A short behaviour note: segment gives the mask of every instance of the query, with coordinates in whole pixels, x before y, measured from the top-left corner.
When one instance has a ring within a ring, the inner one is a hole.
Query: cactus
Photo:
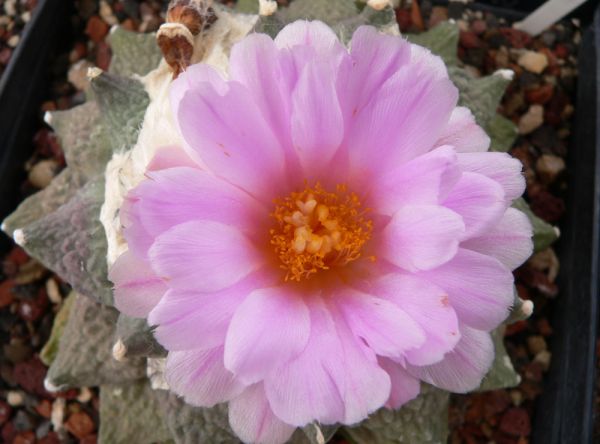
[[[313,18],[326,21],[345,42],[358,25],[371,24],[388,33],[399,34],[391,7],[378,11],[350,0],[295,0],[290,6],[268,17],[244,14],[219,7],[207,7],[202,1],[172,2],[171,17],[175,22],[165,25],[158,34],[162,57],[154,35],[135,34],[117,27],[111,31],[110,40],[114,56],[109,71],[90,70],[91,85],[86,103],[69,111],[51,112],[46,119],[61,140],[68,166],[47,188],[23,202],[1,227],[26,251],[71,284],[75,290],[57,318],[50,340],[43,353],[43,360],[50,365],[45,386],[50,389],[91,386],[100,386],[101,408],[100,442],[109,443],[175,442],[180,443],[207,442],[234,443],[239,442],[228,426],[226,407],[222,405],[209,409],[190,406],[166,390],[160,370],[164,349],[156,342],[146,321],[127,317],[114,309],[107,267],[124,248],[118,232],[118,209],[123,195],[136,181],[136,161],[149,155],[140,149],[140,140],[160,109],[165,87],[188,64],[210,59],[215,64],[221,63],[233,43],[252,29],[275,35],[285,24],[300,18]],[[411,41],[427,47],[442,57],[448,66],[451,77],[460,91],[460,104],[470,108],[491,137],[493,150],[507,151],[516,137],[515,125],[495,112],[510,78],[510,72],[502,72],[475,80],[460,66],[456,56],[458,29],[454,24],[444,23],[423,34],[408,36]],[[446,441],[448,393],[427,385],[419,397],[397,411],[382,409],[357,426],[339,430],[357,443],[433,443]],[[496,360],[481,388],[488,390],[516,385],[519,379],[502,344],[503,330],[502,326],[495,332]],[[514,204],[532,219],[536,251],[545,248],[557,238],[557,231],[533,215],[521,198]],[[296,431],[291,440],[296,443],[325,443],[339,428],[314,424]],[[199,6],[196,27],[180,19],[173,9],[184,4]],[[515,297],[515,308],[510,320],[525,318],[532,308]],[[252,10],[248,2],[240,2],[240,10]]]

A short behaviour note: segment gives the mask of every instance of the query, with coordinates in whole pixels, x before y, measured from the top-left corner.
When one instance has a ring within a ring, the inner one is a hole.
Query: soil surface
[[[516,74],[498,111],[518,125],[520,134],[510,153],[523,162],[527,185],[526,197],[537,216],[559,226],[565,207],[565,158],[569,148],[577,76],[576,57],[581,34],[577,23],[563,21],[535,38],[513,29],[502,18],[468,10],[463,3],[452,3],[450,8],[432,6],[430,2],[422,1],[396,10],[401,32],[420,32],[448,18],[456,20],[461,30],[459,57],[474,76],[487,75],[499,69],[512,69]],[[94,388],[50,394],[42,387],[46,369],[37,356],[47,339],[54,317],[69,289],[68,285],[30,258],[17,246],[1,259],[0,280],[0,412],[1,441],[14,444],[72,442],[95,443],[98,426],[98,397]],[[506,332],[506,346],[523,381],[516,388],[453,397],[450,411],[451,443],[529,443],[536,399],[544,389],[544,376],[551,364],[552,352],[547,345],[553,331],[549,318],[552,301],[561,294],[555,282],[559,266],[557,255],[550,248],[537,254],[515,272],[520,297],[534,301],[536,309],[531,319],[511,325]],[[42,123],[41,117],[46,110],[66,109],[83,102],[87,68],[94,65],[106,70],[112,55],[105,39],[111,25],[120,24],[130,30],[145,32],[155,31],[163,21],[167,1],[106,0],[78,0],[72,18],[75,37],[71,46],[52,65],[53,84],[40,111],[40,127],[32,141],[34,153],[24,167],[29,177],[21,186],[23,198],[46,186],[65,164],[61,147],[51,130]],[[36,1],[6,0],[0,7],[0,75],[8,61]]]

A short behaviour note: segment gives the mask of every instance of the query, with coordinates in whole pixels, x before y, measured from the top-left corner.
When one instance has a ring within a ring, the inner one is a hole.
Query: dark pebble
[[[0,426],[6,423],[6,421],[10,418],[12,411],[12,410],[11,406],[7,403],[1,400],[0,401]]]
[[[448,5],[448,14],[449,18],[457,20],[462,18],[463,13],[465,9],[465,4],[462,2],[450,2]]]
[[[512,436],[525,436],[523,437],[529,436],[531,429],[530,420],[529,415],[525,409],[521,408],[511,408],[504,414],[500,423],[500,430]]]
[[[34,416],[22,409],[19,409],[16,413],[13,420],[14,425],[16,430],[20,432],[23,431],[32,430],[37,426]]]
[[[541,41],[548,47],[553,47],[553,46],[556,41],[556,34],[552,30],[548,30],[548,31],[543,32],[540,37]]]
[[[44,387],[44,383],[43,383],[47,370],[47,369],[38,358],[32,358],[30,360],[16,364],[14,368],[14,377],[17,383],[24,389],[29,392],[37,394],[39,396],[47,396],[48,394]]]

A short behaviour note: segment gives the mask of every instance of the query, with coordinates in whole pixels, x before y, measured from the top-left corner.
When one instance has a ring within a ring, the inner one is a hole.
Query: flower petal
[[[167,290],[166,284],[152,270],[149,263],[139,258],[130,251],[127,251],[120,256],[111,267],[108,278],[115,284],[114,291],[115,304],[118,309],[129,316],[136,317],[146,317],[147,315],[161,299]]]
[[[434,270],[418,273],[422,277],[447,291],[451,305],[458,315],[460,321],[474,328],[489,331],[495,328],[508,316],[509,310],[513,302],[513,277],[511,272],[496,259],[479,253],[461,248],[452,260]]]
[[[320,21],[314,21],[298,20],[285,26],[277,35],[274,40],[276,45],[279,49],[288,49],[292,50],[298,46],[303,47],[308,46],[315,49],[317,53],[320,57],[325,59],[333,57],[338,54],[345,51],[332,29]]]
[[[457,316],[449,301],[446,291],[439,287],[425,280],[414,275],[395,273],[381,277],[372,283],[371,292],[394,303],[418,323],[424,332],[426,338],[420,347],[406,352],[405,356],[408,362],[417,365],[426,365],[441,361],[444,355],[455,347],[460,338],[459,327]]]
[[[283,149],[245,86],[237,82],[227,82],[225,92],[218,92],[210,83],[203,83],[186,92],[179,104],[177,119],[182,136],[189,146],[188,152],[193,159],[198,158],[216,175],[243,188],[265,202],[271,201],[274,184],[281,186],[285,181],[285,158]]]
[[[148,316],[149,324],[155,326],[154,335],[160,344],[170,350],[201,349],[213,348],[224,344],[228,327],[236,310],[249,294],[256,289],[273,284],[268,273],[257,272],[251,275],[231,287],[212,293],[204,293],[194,290],[169,290]]]
[[[482,152],[487,151],[490,145],[490,138],[481,127],[477,124],[473,115],[469,109],[465,107],[456,107],[453,111],[448,122],[438,140],[434,146],[450,145],[454,147],[458,153],[476,152]]]
[[[379,177],[375,177],[369,197],[369,202],[376,211],[383,214],[392,215],[403,205],[412,204],[418,204],[435,205],[445,198],[448,192],[458,180],[461,173],[457,165],[456,155],[452,147],[444,146],[418,157]]]
[[[237,227],[241,229],[251,227],[265,209],[254,199],[236,187],[201,170],[187,167],[177,167],[154,172],[146,172],[149,179],[144,181],[127,196],[132,202],[130,213],[136,222],[127,225],[127,237],[142,236],[133,232],[141,231],[153,239],[174,226],[193,220],[209,220]]]
[[[287,442],[296,428],[281,421],[272,411],[264,392],[263,384],[259,383],[248,387],[241,395],[229,402],[229,421],[232,429],[241,440],[247,443],[260,444],[281,444]]]
[[[448,78],[436,78],[434,74],[422,69],[420,65],[407,65],[390,77],[373,96],[370,102],[346,124],[347,131],[344,143],[348,146],[350,161],[355,174],[367,175],[366,179],[412,159],[431,150],[440,133],[456,104],[458,93],[456,88]]]
[[[245,386],[235,379],[232,373],[225,369],[223,362],[223,346],[207,350],[170,351],[166,362],[165,377],[171,390],[184,398],[187,403],[203,407],[211,407],[218,403],[228,401],[236,397],[243,392]]]
[[[397,409],[409,401],[416,398],[420,391],[420,384],[419,380],[408,373],[402,366],[387,358],[380,358],[378,359],[380,366],[389,374],[391,381],[391,391],[390,396],[385,406],[391,409]]]
[[[230,79],[244,84],[251,95],[285,151],[286,161],[290,174],[296,179],[300,179],[299,162],[292,145],[290,124],[291,104],[291,92],[297,79],[292,79],[296,74],[292,76],[286,63],[275,43],[268,35],[254,32],[233,46],[230,57],[229,66]]]
[[[158,275],[167,279],[170,287],[185,290],[193,290],[201,292],[214,292],[234,284],[261,266],[263,259],[258,253],[248,239],[238,230],[233,227],[212,221],[192,221],[175,226],[159,236],[149,251],[150,260],[153,268]]]
[[[409,271],[428,270],[436,267],[448,261],[456,254],[460,239],[464,234],[465,226],[460,216],[455,212],[443,207],[435,205],[406,205],[394,214],[390,222],[383,231],[380,255],[397,266]]]
[[[293,361],[275,370],[265,380],[265,388],[270,405],[277,416],[287,423],[300,426],[316,420],[325,424],[340,422],[346,424],[356,423],[383,405],[390,396],[390,378],[377,364],[375,357],[366,347],[355,340],[340,315],[335,321],[331,313],[322,300],[311,299],[311,336],[305,350]]]
[[[393,75],[403,66],[409,62],[410,56],[410,44],[403,39],[381,33],[376,28],[369,26],[361,26],[354,32],[350,45],[350,57],[342,66],[338,83],[339,87],[338,94],[346,122],[363,107],[367,104],[375,92]]]
[[[461,339],[453,351],[447,354],[443,361],[429,366],[419,367],[409,365],[408,370],[412,375],[439,388],[457,393],[466,393],[479,387],[483,378],[491,367],[494,357],[494,345],[489,333],[461,326]]]
[[[158,171],[170,168],[181,167],[200,168],[200,165],[198,164],[187,155],[183,149],[177,146],[167,146],[158,149],[151,161],[147,166],[147,171]]]
[[[464,172],[461,177],[444,202],[445,206],[457,213],[461,216],[464,222],[466,230],[461,240],[467,239],[481,235],[491,228],[500,218],[508,206],[502,187],[495,181],[485,176],[476,173]]]
[[[513,208],[508,208],[498,223],[489,231],[482,236],[470,239],[462,243],[461,247],[481,253],[496,258],[510,270],[514,270],[528,259],[533,252],[532,229],[531,224],[527,216],[520,211]]]
[[[525,179],[522,172],[522,165],[521,161],[511,156],[507,153],[491,152],[483,153],[462,153],[458,154],[458,164],[462,170],[481,174],[494,180],[502,186],[507,200],[511,201],[521,196],[525,189]]]
[[[270,370],[284,364],[299,354],[305,348],[310,332],[310,322],[308,309],[302,299],[302,295],[283,287],[275,287],[255,290],[241,305],[234,314],[227,335],[225,346],[225,366],[245,383],[252,383],[260,381],[268,374]]]
[[[227,90],[226,81],[220,73],[216,71],[213,66],[203,63],[198,63],[188,66],[170,85],[169,96],[173,113],[177,117],[180,105],[187,92],[207,83],[220,94],[224,94]]]
[[[342,140],[344,131],[343,120],[334,82],[335,76],[331,62],[312,61],[308,63],[302,70],[296,87],[292,93],[291,129],[293,143],[305,172],[309,173],[316,172],[322,174],[322,170],[335,154]]]
[[[335,297],[335,303],[355,336],[362,338],[376,354],[401,359],[408,350],[415,349],[422,345],[426,339],[423,329],[406,313],[393,303],[350,288],[346,288],[338,292]]]

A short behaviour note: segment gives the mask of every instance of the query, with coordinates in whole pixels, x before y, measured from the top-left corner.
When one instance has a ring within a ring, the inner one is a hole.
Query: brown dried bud
[[[171,0],[167,13],[167,22],[174,23],[181,23],[195,36],[215,22],[217,18],[213,10],[210,6],[210,2],[205,0]]]
[[[185,70],[191,63],[194,47],[194,39],[190,32],[184,25],[176,23],[167,23],[162,25],[157,35],[157,43],[161,50],[166,61],[173,71],[173,78],[177,78],[179,74]]]
[[[174,79],[189,66],[194,52],[195,37],[210,26],[218,19],[211,6],[212,0],[171,0],[167,13],[167,23],[163,24],[157,34],[157,42],[166,61],[173,71]]]

